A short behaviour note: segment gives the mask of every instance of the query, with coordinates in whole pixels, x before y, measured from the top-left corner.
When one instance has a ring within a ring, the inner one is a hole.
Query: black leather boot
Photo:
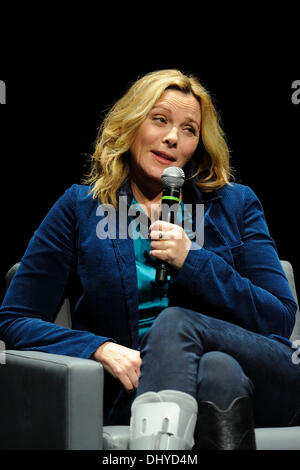
[[[249,397],[237,397],[226,410],[222,410],[212,403],[203,401],[198,404],[198,415],[195,433],[195,443],[194,450],[255,450],[256,448],[253,418],[251,400]]]

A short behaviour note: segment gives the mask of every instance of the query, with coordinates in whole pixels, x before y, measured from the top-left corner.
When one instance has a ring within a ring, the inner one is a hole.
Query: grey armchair
[[[100,450],[127,449],[129,426],[102,426],[102,401],[104,373],[102,365],[91,360],[31,351],[21,351],[7,350],[3,356],[5,360],[0,362],[0,449],[29,449]],[[255,430],[257,450],[300,450],[300,426],[282,428],[259,428]],[[57,314],[55,322],[67,327],[71,327],[71,320],[69,300],[65,299]],[[290,262],[282,261],[283,266],[296,300],[297,300],[293,270]],[[295,326],[290,340],[300,339],[300,316],[298,308]],[[6,275],[7,287],[19,266],[15,264]]]

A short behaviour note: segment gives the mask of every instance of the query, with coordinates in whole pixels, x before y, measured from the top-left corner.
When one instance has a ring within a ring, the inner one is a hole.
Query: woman
[[[196,449],[255,448],[253,426],[276,426],[294,424],[299,420],[300,398],[297,391],[300,381],[300,370],[292,363],[289,337],[293,328],[296,305],[281,267],[274,243],[269,234],[260,202],[249,187],[232,183],[228,148],[210,96],[197,79],[175,70],[164,70],[148,74],[137,81],[111,109],[100,128],[90,172],[83,185],[72,185],[56,203],[33,236],[2,305],[0,317],[0,334],[8,348],[38,350],[95,359],[105,367],[105,424],[129,424],[131,402],[131,449],[191,449],[195,442]],[[162,192],[161,176],[164,169],[171,166],[184,168],[186,180],[181,192],[181,205],[193,204],[191,217],[195,228],[195,206],[204,206],[204,245],[200,246],[187,235],[181,226],[153,218],[152,207],[160,204]],[[50,323],[69,285],[76,285],[73,329],[69,330]],[[134,207],[147,214],[150,220],[146,228],[146,236],[130,237],[127,230],[134,222]],[[167,261],[171,272],[168,287],[155,285],[155,260]],[[105,231],[107,211],[111,214]]]

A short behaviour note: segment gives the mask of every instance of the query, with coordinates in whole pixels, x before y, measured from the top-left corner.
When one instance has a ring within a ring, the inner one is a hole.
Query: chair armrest
[[[130,429],[130,425],[115,425],[113,426],[103,426],[103,450],[129,450]]]
[[[5,355],[5,363],[0,364],[0,449],[52,449],[97,450],[102,449],[103,378],[103,365],[93,360],[57,355],[34,351],[22,351],[6,350]]]
[[[257,450],[300,450],[300,426],[293,426],[289,427],[265,428],[256,428],[255,431],[256,442]]]

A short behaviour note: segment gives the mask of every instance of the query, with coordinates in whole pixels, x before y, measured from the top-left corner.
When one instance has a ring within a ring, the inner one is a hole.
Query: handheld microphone
[[[161,216],[160,219],[174,224],[176,220],[174,216],[177,211],[178,205],[180,201],[180,190],[185,181],[185,175],[183,170],[178,167],[167,167],[162,174],[161,179],[163,187]],[[155,279],[156,283],[162,286],[166,283],[169,270],[168,263],[158,259],[156,261],[156,277]]]

